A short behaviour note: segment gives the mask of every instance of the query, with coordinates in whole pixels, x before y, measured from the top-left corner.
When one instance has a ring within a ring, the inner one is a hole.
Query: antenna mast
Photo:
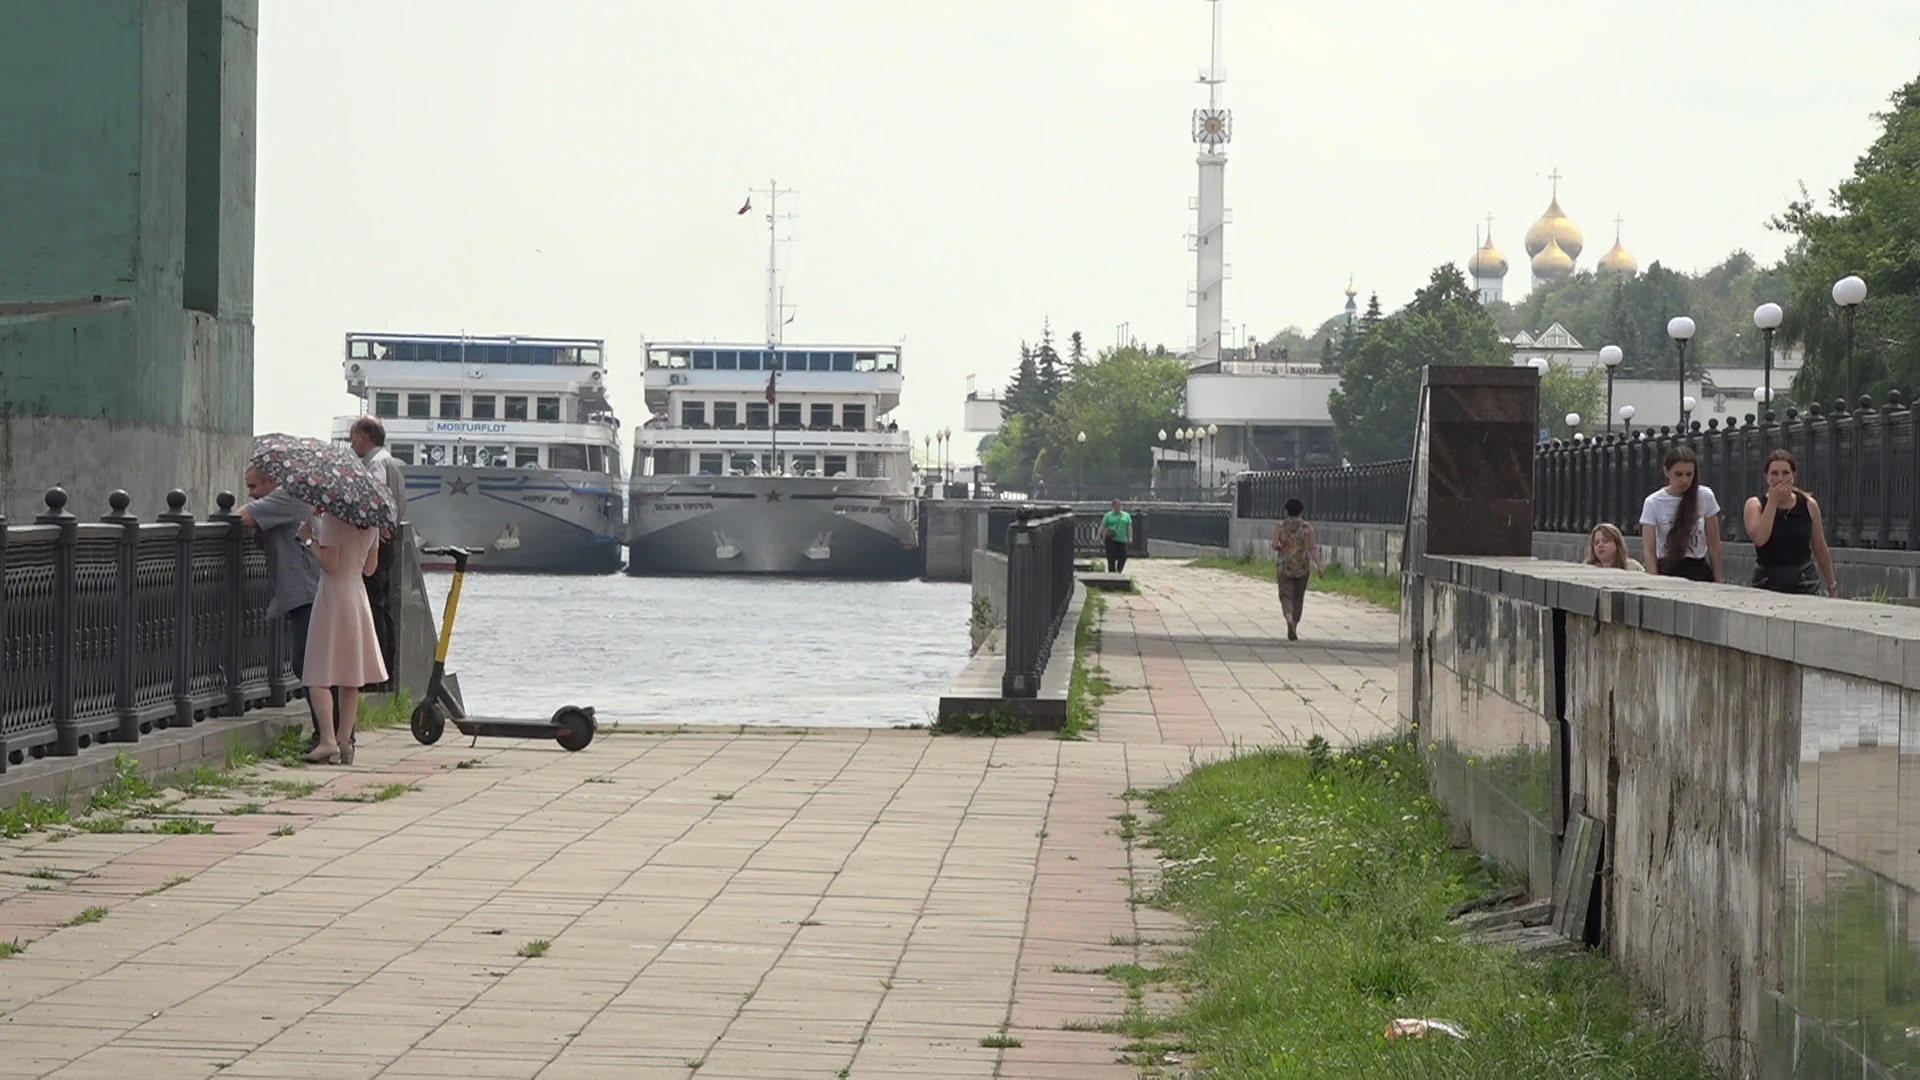
[[[1211,8],[1211,49],[1208,66],[1197,79],[1208,91],[1207,107],[1192,111],[1192,139],[1200,148],[1197,160],[1199,168],[1198,192],[1192,204],[1197,216],[1195,228],[1189,235],[1189,246],[1196,254],[1196,276],[1189,294],[1189,303],[1196,311],[1193,365],[1204,365],[1220,360],[1224,316],[1223,287],[1227,272],[1224,257],[1224,227],[1226,220],[1224,177],[1232,126],[1231,112],[1220,104],[1226,73],[1221,65],[1222,29],[1220,0],[1207,0]]]
[[[765,321],[766,339],[769,345],[779,345],[782,339],[782,292],[778,276],[778,225],[781,220],[792,220],[793,214],[781,215],[778,210],[779,196],[798,194],[792,189],[781,189],[776,180],[770,180],[768,189],[750,189],[752,194],[766,196],[768,211],[766,216],[769,232],[769,247],[765,307]]]

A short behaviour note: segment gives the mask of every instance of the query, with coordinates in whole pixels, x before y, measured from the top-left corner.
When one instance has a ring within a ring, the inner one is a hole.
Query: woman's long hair
[[[1693,529],[1698,521],[1698,492],[1701,481],[1698,456],[1689,446],[1676,446],[1667,451],[1662,460],[1663,475],[1682,462],[1694,465],[1694,476],[1685,493],[1679,497],[1679,508],[1665,541],[1665,554],[1660,559],[1658,565],[1661,572],[1670,574],[1685,557]]]
[[[1604,522],[1595,526],[1589,533],[1589,542],[1583,561],[1585,565],[1602,565],[1618,569],[1626,569],[1628,557],[1623,532],[1617,526]],[[1609,537],[1615,545],[1615,557],[1613,562],[1604,564],[1600,563],[1595,555],[1593,540],[1594,534],[1603,534]]]

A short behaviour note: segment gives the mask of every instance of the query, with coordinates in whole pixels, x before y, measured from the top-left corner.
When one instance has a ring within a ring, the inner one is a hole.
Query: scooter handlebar
[[[474,549],[451,546],[437,546],[422,548],[420,553],[431,556],[472,557],[485,554],[483,549]]]

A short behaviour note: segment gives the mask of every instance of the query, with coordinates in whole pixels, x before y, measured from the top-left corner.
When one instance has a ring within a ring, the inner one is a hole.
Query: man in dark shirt
[[[313,516],[313,508],[283,489],[271,478],[250,466],[244,479],[249,498],[238,513],[244,523],[258,530],[260,542],[266,554],[273,591],[268,610],[268,618],[284,618],[291,637],[291,660],[296,679],[302,679],[311,610],[320,577],[320,565],[310,546],[298,538],[299,527]],[[309,692],[308,705],[314,728],[314,740],[318,738],[318,718]]]

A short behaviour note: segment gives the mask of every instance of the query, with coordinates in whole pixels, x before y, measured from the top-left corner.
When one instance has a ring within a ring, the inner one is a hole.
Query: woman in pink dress
[[[362,578],[375,573],[378,557],[378,530],[354,526],[331,515],[318,513],[300,529],[300,540],[313,546],[322,571],[311,612],[304,675],[318,718],[319,741],[305,759],[315,763],[352,763],[352,736],[357,722],[359,687],[385,681],[387,674],[379,648],[370,605]]]

